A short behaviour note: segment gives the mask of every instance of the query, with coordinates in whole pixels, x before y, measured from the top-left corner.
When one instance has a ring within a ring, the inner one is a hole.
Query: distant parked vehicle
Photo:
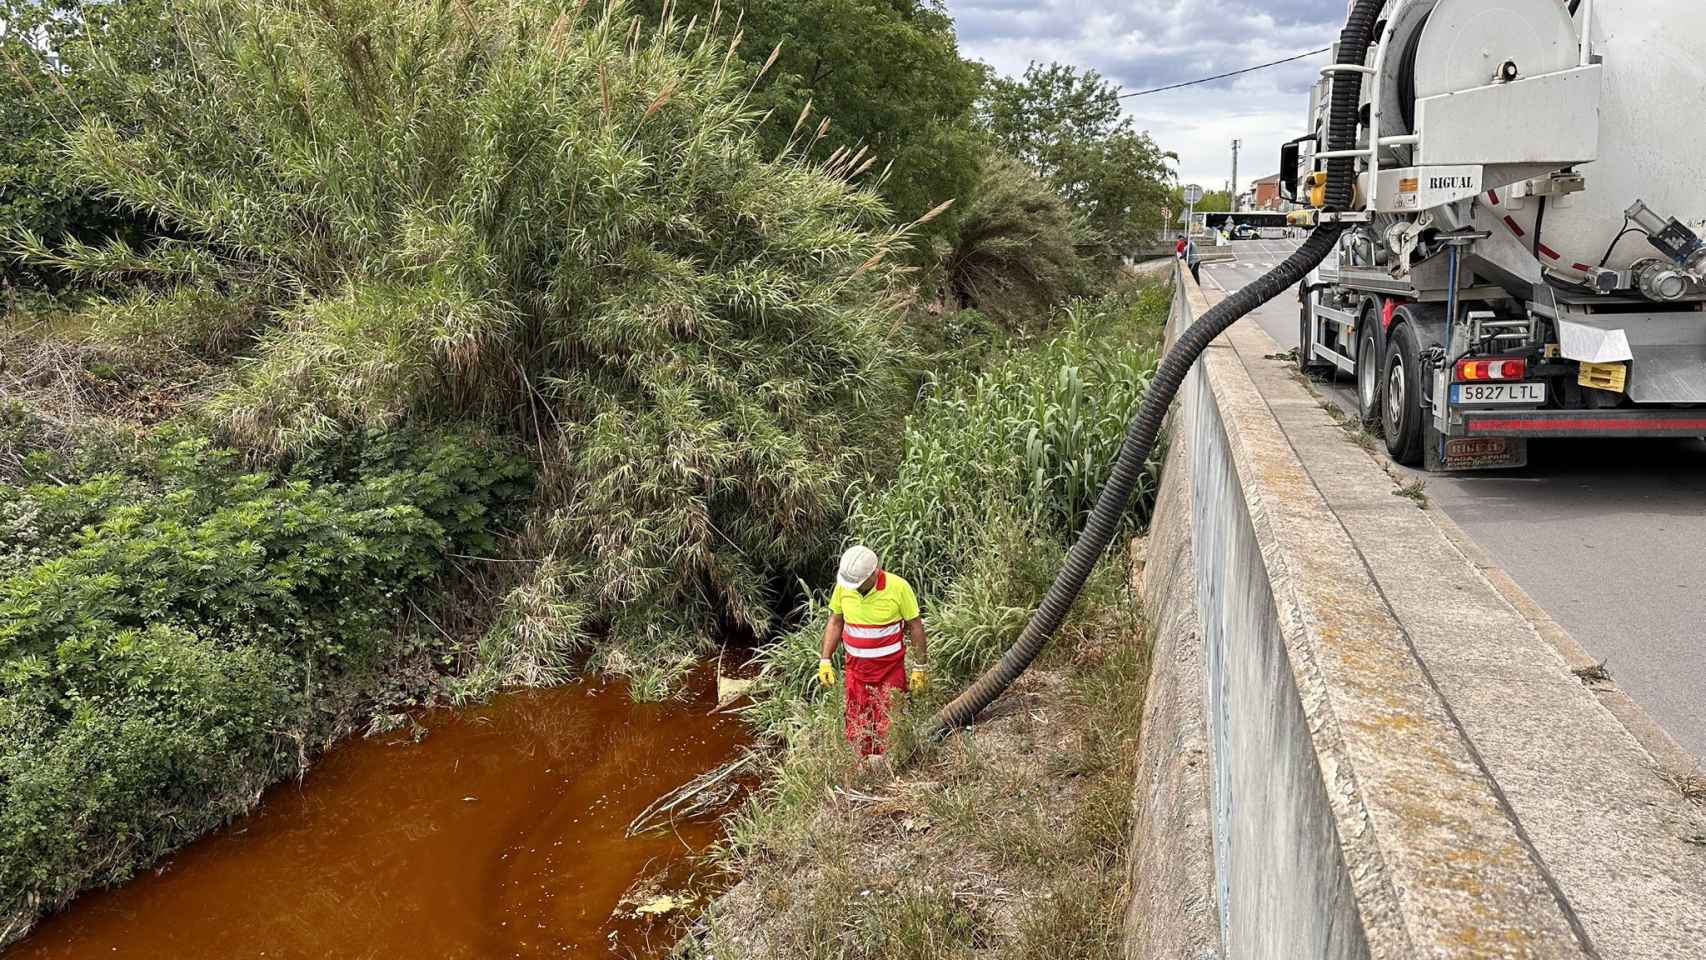
[[[1208,227],[1230,240],[1245,240],[1270,239],[1282,237],[1287,226],[1286,214],[1272,211],[1244,211],[1236,213],[1211,213],[1204,216]]]

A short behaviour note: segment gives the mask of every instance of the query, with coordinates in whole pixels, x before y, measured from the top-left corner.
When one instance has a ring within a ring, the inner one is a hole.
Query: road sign
[[[1187,204],[1194,206],[1203,199],[1204,191],[1200,185],[1191,184],[1184,187],[1183,194],[1183,198]]]

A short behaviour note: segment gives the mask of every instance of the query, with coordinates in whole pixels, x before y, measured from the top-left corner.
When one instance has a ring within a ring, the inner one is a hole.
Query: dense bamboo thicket
[[[944,287],[959,307],[978,310],[1011,331],[1042,328],[1050,318],[1056,305],[1089,288],[1087,267],[1080,259],[1076,244],[1087,235],[1065,202],[1023,163],[994,153],[986,159],[974,192],[961,213],[956,240],[943,251],[941,266]]]
[[[714,628],[768,629],[778,576],[823,554],[842,514],[844,489],[882,439],[910,358],[909,334],[894,311],[889,258],[907,240],[875,193],[857,183],[876,174],[869,151],[845,148],[819,164],[799,159],[828,125],[802,115],[792,151],[761,156],[748,99],[753,71],[733,59],[732,24],[673,20],[643,25],[621,6],[507,0],[186,0],[179,15],[184,64],[134,88],[130,130],[96,119],[72,137],[71,162],[84,182],[165,224],[170,234],[145,245],[33,246],[32,255],[105,289],[107,317],[193,351],[237,350],[250,358],[209,406],[223,434],[259,456],[287,461],[355,429],[411,421],[480,420],[525,439],[540,467],[540,501],[519,555],[532,562],[489,640],[487,682],[560,677],[592,634],[610,640],[600,665],[623,673],[678,667]]]

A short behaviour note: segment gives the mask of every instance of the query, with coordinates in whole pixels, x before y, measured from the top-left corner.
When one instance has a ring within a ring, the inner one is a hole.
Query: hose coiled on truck
[[[937,740],[968,725],[1024,673],[1053,637],[1120,526],[1134,490],[1146,466],[1166,416],[1188,372],[1205,349],[1231,325],[1297,283],[1331,254],[1344,227],[1337,222],[1317,225],[1303,245],[1277,267],[1213,307],[1187,329],[1162,360],[1139,411],[1130,424],[1109,479],[1056,578],[1014,645],[984,675],[936,714],[927,731],[929,740]],[[1356,148],[1362,73],[1339,73],[1333,82],[1328,127],[1328,150],[1335,151]],[[1358,0],[1341,34],[1337,64],[1363,66],[1379,14],[1387,0]],[[1354,160],[1344,157],[1327,161],[1326,210],[1347,211],[1355,201]]]

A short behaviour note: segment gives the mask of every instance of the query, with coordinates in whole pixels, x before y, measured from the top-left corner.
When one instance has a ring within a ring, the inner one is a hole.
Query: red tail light
[[[1456,366],[1456,381],[1517,380],[1524,379],[1527,375],[1527,361],[1523,359],[1493,359],[1489,360],[1460,360]]]

